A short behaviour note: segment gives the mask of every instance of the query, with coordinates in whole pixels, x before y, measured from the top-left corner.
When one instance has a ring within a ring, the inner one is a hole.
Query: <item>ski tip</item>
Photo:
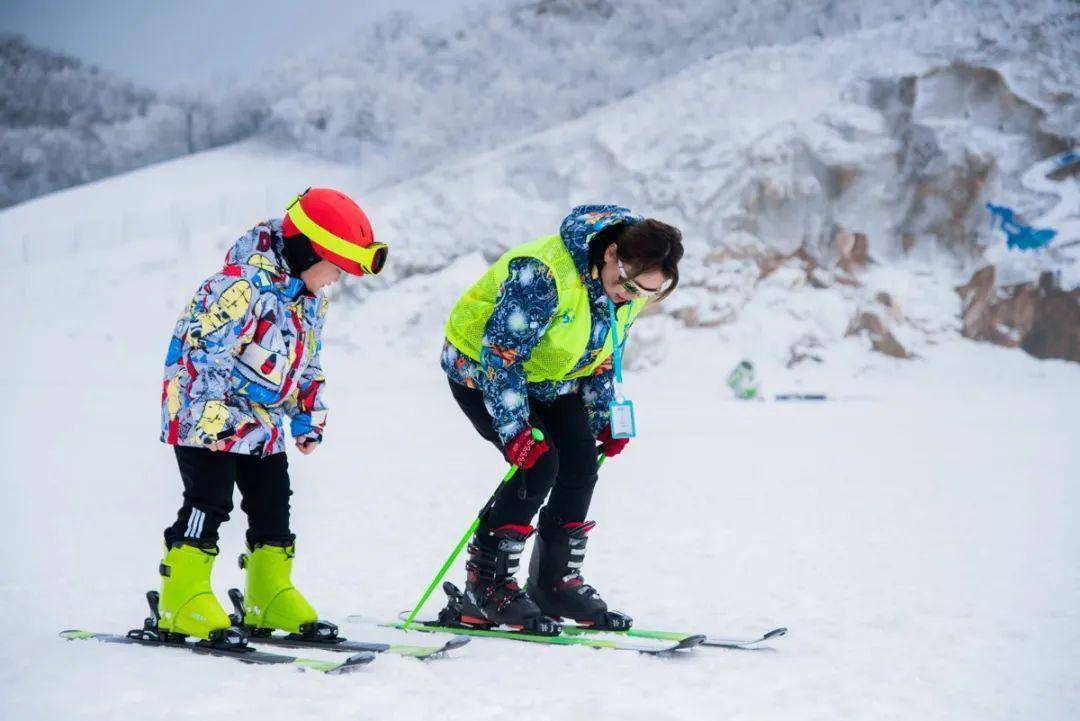
[[[785,627],[780,627],[770,631],[766,633],[762,636],[762,641],[780,637],[786,635],[789,630]]]
[[[672,650],[681,650],[693,648],[701,645],[706,641],[706,636],[701,634],[697,634],[682,638]]]
[[[349,656],[346,660],[343,665],[353,666],[358,665],[363,665],[372,662],[377,657],[377,653],[369,651],[362,651]]]
[[[355,672],[375,659],[377,654],[365,651],[349,656],[346,661],[325,672],[330,675],[341,675]]]
[[[417,658],[424,661],[444,657],[451,651],[458,649],[465,645],[471,641],[469,637],[462,635],[456,635],[451,637],[448,641],[440,646],[401,646],[397,647],[399,654],[404,656]]]
[[[91,638],[94,635],[90,632],[76,629],[70,629],[59,632],[59,636],[68,640],[85,639]]]
[[[453,650],[466,645],[471,641],[470,637],[463,635],[455,635],[444,645],[443,650]]]

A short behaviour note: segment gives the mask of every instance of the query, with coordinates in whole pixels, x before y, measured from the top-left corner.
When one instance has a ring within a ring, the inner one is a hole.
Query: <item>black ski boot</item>
[[[633,623],[630,617],[618,611],[610,611],[596,589],[585,582],[579,572],[584,560],[587,535],[596,523],[591,521],[560,524],[548,517],[546,508],[541,511],[538,534],[530,561],[527,592],[543,613],[558,619],[568,618],[583,626],[598,629],[620,631],[629,629]]]
[[[477,628],[487,628],[502,625],[521,630],[544,634],[558,634],[562,628],[557,622],[543,616],[539,608],[519,586],[514,576],[518,568],[526,540],[533,532],[533,527],[508,524],[489,531],[482,522],[468,547],[467,580],[464,593],[459,600],[451,596],[450,602],[440,617],[441,623],[454,622]]]

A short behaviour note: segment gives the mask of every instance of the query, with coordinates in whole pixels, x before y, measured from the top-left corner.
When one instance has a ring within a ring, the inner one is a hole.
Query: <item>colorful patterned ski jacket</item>
[[[250,230],[228,251],[223,269],[203,282],[176,324],[167,352],[162,393],[162,440],[168,444],[199,447],[224,439],[227,452],[258,456],[284,452],[283,416],[289,415],[291,435],[321,442],[327,412],[323,397],[324,379],[320,364],[321,333],[327,308],[327,298],[309,293],[301,278],[290,276],[284,256],[280,220],[271,220]]]
[[[614,398],[613,370],[610,361],[600,365],[592,377],[561,381],[527,382],[524,366],[550,324],[558,305],[556,284],[548,267],[534,258],[517,258],[509,264],[510,275],[501,286],[494,309],[485,327],[480,364],[468,357],[447,339],[440,358],[442,367],[452,381],[482,391],[494,427],[505,444],[528,425],[530,400],[547,405],[562,395],[580,392],[588,412],[591,431],[596,435],[610,422],[610,405]],[[578,269],[591,299],[592,332],[584,354],[571,372],[575,372],[594,362],[606,342],[610,326],[608,300],[601,282],[590,267],[588,245],[592,236],[604,228],[621,223],[634,224],[641,221],[641,217],[622,207],[614,205],[585,205],[574,208],[561,224],[560,234]]]

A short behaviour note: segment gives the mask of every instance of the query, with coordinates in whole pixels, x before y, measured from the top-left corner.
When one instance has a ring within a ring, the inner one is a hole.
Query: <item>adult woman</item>
[[[597,443],[607,457],[620,453],[629,439],[611,431],[611,411],[617,397],[612,355],[618,365],[629,326],[650,299],[663,299],[675,289],[683,249],[679,230],[654,219],[646,220],[617,205],[577,206],[563,221],[559,235],[546,236],[508,251],[457,303],[449,318],[442,360],[453,397],[478,432],[521,469],[517,478],[504,485],[484,515],[468,550],[466,587],[457,621],[474,626],[505,625],[536,630],[551,628],[550,617],[566,617],[602,628],[629,628],[629,617],[611,610],[580,574],[588,533],[595,524],[586,518],[597,477]],[[532,520],[539,510],[538,536],[530,563],[527,591],[520,588],[514,576],[525,541],[533,532]]]
[[[386,245],[375,243],[369,220],[356,203],[339,191],[317,188],[306,191],[288,206],[285,217],[260,224],[241,237],[228,252],[223,269],[203,282],[177,323],[168,349],[162,393],[162,441],[173,446],[185,491],[175,522],[164,531],[166,551],[160,567],[162,582],[157,630],[164,638],[188,636],[224,641],[237,635],[227,633],[232,623],[211,590],[210,575],[217,553],[218,527],[230,517],[234,485],[240,488],[248,520],[247,551],[240,560],[246,574],[243,626],[258,634],[277,628],[297,633],[318,633],[316,612],[290,581],[295,538],[289,527],[290,486],[283,422],[287,415],[296,448],[306,456],[321,444],[327,413],[320,356],[327,299],[318,291],[339,279],[343,271],[356,275],[380,272],[386,257]]]

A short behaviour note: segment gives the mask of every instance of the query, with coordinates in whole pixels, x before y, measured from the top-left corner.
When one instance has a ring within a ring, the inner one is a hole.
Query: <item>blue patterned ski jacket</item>
[[[228,251],[223,269],[203,282],[177,322],[168,347],[162,391],[162,441],[174,445],[201,447],[223,439],[228,452],[262,457],[285,451],[283,417],[289,416],[291,435],[321,442],[327,411],[323,397],[324,379],[320,363],[321,334],[327,307],[327,298],[309,293],[300,278],[289,275],[284,257],[280,220],[269,221],[250,230]]]
[[[510,263],[509,275],[500,288],[494,310],[485,327],[480,364],[463,354],[447,339],[444,344],[441,359],[442,367],[452,381],[483,392],[487,410],[504,445],[528,425],[530,401],[548,405],[560,395],[580,392],[589,414],[589,422],[594,436],[598,434],[610,421],[610,405],[614,397],[613,371],[609,360],[600,366],[592,377],[562,381],[528,382],[523,366],[549,326],[558,305],[557,290],[551,271],[539,260],[519,257]],[[588,244],[593,235],[606,227],[621,223],[633,224],[641,221],[641,217],[622,207],[614,205],[584,205],[574,208],[561,224],[560,235],[574,260],[591,299],[592,332],[585,352],[571,373],[591,364],[602,350],[609,331],[608,300],[600,280],[589,264]]]

